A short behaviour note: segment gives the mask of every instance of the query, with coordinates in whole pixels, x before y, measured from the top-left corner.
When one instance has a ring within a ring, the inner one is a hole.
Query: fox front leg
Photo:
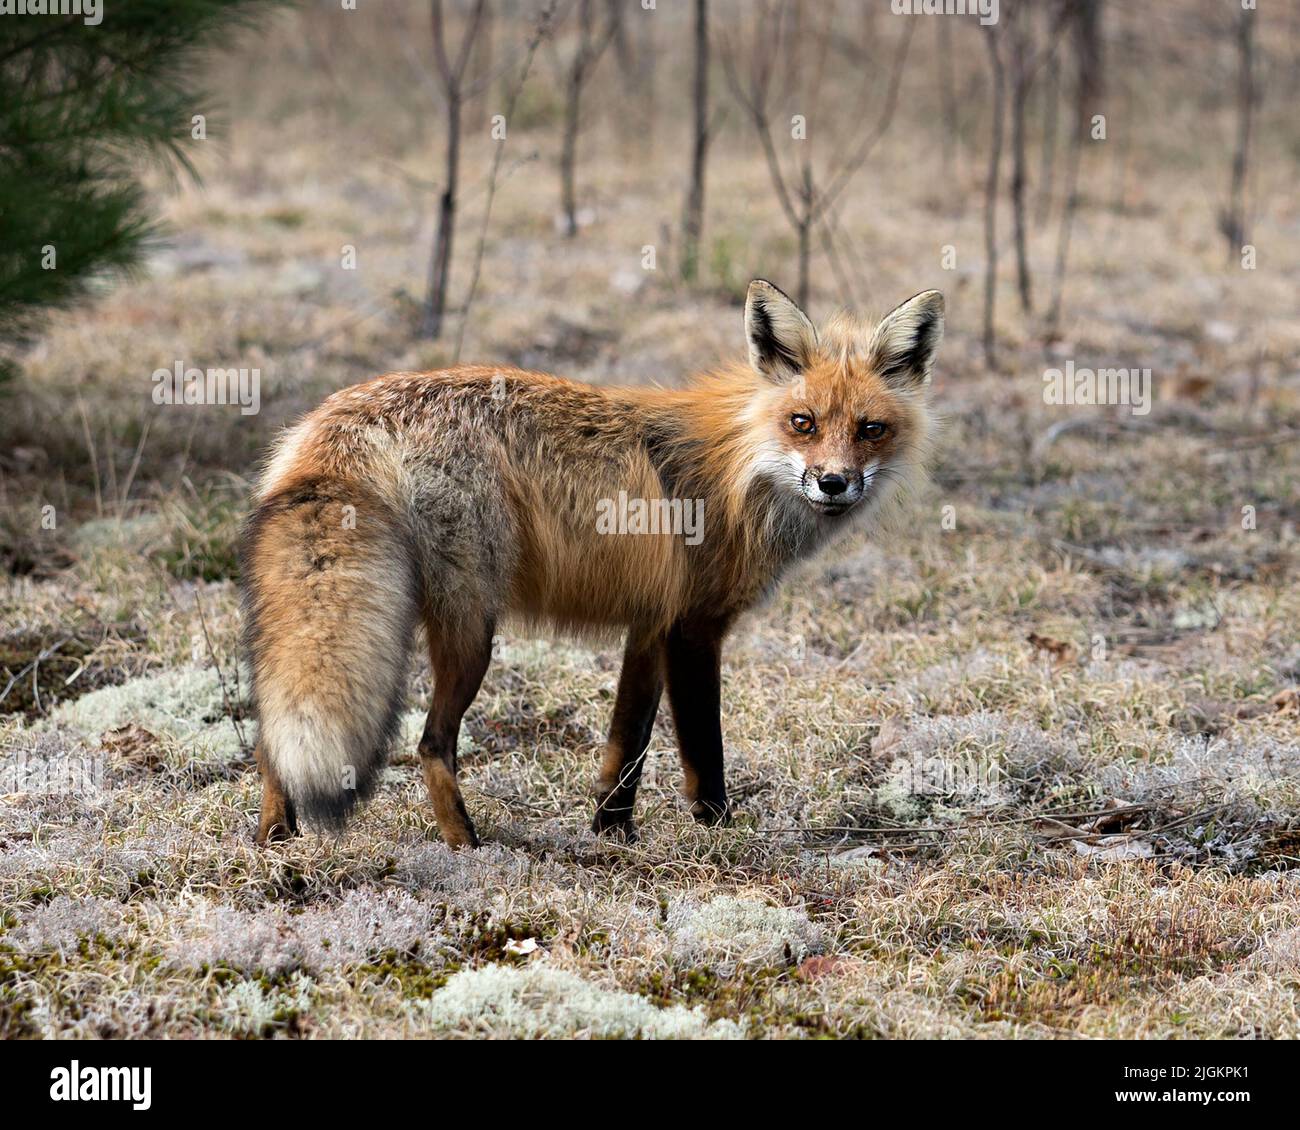
[[[685,793],[696,821],[708,824],[725,822],[731,817],[725,787],[720,715],[721,653],[726,624],[717,620],[679,621],[669,632],[665,645],[667,686],[685,777]]]

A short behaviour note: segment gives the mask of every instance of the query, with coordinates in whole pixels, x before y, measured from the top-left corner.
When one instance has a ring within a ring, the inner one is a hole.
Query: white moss
[[[506,667],[517,668],[526,672],[535,672],[544,676],[552,675],[557,664],[585,669],[591,667],[593,654],[589,648],[565,638],[538,638],[498,639],[494,645],[494,661]]]
[[[923,812],[919,797],[909,776],[899,771],[899,763],[896,762],[885,781],[874,790],[873,797],[874,803],[895,820],[910,822],[918,820]]]
[[[116,900],[97,897],[74,899],[66,895],[58,895],[47,903],[23,910],[20,924],[4,936],[4,942],[24,952],[52,951],[67,955],[76,953],[81,940],[101,937],[111,941],[122,937],[125,931],[125,913],[122,904]]]
[[[1183,737],[1173,742],[1171,754],[1161,762],[1153,760],[1117,762],[1104,767],[1099,775],[1101,787],[1110,793],[1136,802],[1197,803],[1210,787],[1226,801],[1289,815],[1300,799],[1300,742],[1264,735],[1256,737],[1226,737],[1209,740]]]
[[[695,964],[769,966],[801,961],[805,956],[822,948],[822,932],[802,910],[772,906],[762,901],[723,895],[703,903],[685,900],[670,905],[667,917],[667,928],[672,940],[672,952],[680,962]]]
[[[423,734],[428,714],[427,709],[406,710],[401,717],[399,734],[394,747],[395,751],[415,751]],[[458,756],[465,757],[477,751],[477,745],[468,732],[468,728],[462,726],[458,738]],[[409,781],[408,767],[402,767],[402,773],[393,780],[402,781]]]
[[[1000,712],[978,711],[971,714],[916,718],[905,724],[895,722],[883,728],[873,748],[880,753],[894,756],[885,779],[875,790],[875,802],[898,820],[913,820],[924,812],[927,818],[960,817],[965,809],[1000,806],[1013,802],[1012,780],[1066,771],[1078,761],[1078,748],[1071,738],[1047,732]]]
[[[443,989],[415,1007],[415,1017],[437,1031],[484,1037],[533,1039],[564,1038],[735,1039],[744,1037],[741,1027],[730,1021],[709,1022],[702,1009],[676,1006],[661,1009],[637,994],[604,988],[567,971],[540,962],[521,967],[494,965],[456,973]]]
[[[1014,676],[1008,657],[996,654],[984,647],[976,647],[969,653],[942,661],[899,681],[896,685],[896,693],[904,702],[924,701],[932,707],[939,707],[954,701],[963,689],[988,688],[1010,681]]]
[[[276,973],[300,967],[320,970],[354,964],[385,951],[434,953],[447,939],[433,925],[433,908],[403,891],[358,889],[347,893],[339,902],[311,905],[297,915],[276,904],[254,912],[197,899],[172,926],[173,934],[166,945],[171,966],[199,968],[224,964],[242,970]]]
[[[221,758],[235,757],[239,752],[236,734],[227,717],[218,673],[212,669],[188,669],[141,677],[116,686],[102,688],[58,706],[51,715],[51,724],[69,730],[88,741],[97,741],[106,732],[132,723],[154,734],[182,745],[190,754]]]
[[[100,549],[120,549],[142,554],[165,542],[169,532],[163,514],[149,513],[130,518],[117,518],[90,520],[82,523],[73,530],[72,539],[75,548],[82,553],[90,553]]]
[[[473,852],[455,851],[440,843],[415,844],[403,851],[397,862],[397,876],[401,881],[435,892],[439,901],[450,899],[459,902],[456,896],[470,895],[469,906],[481,907],[486,896],[496,892],[525,889],[536,890],[545,886],[557,890],[571,885],[571,877],[554,861],[540,858],[534,853],[490,842]]]
[[[284,1022],[291,1015],[307,1012],[311,1005],[315,982],[301,973],[295,973],[286,985],[268,989],[256,981],[242,981],[229,988],[222,997],[217,1012],[222,1027],[236,1035],[257,1037],[263,1035],[278,1022]]]
[[[103,789],[105,760],[77,735],[37,725],[31,728],[19,723],[4,728],[0,735],[0,795],[25,794],[31,797],[41,793],[46,797],[93,794]]]
[[[1189,566],[1192,560],[1189,554],[1182,550],[1174,548],[1144,546],[1135,548],[1106,546],[1096,552],[1095,557],[1102,564],[1114,569],[1121,569],[1135,574],[1148,583],[1155,580],[1169,580],[1175,578]]]

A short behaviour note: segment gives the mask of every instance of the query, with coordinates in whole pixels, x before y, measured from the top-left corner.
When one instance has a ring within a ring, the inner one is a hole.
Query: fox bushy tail
[[[250,659],[262,757],[301,816],[334,829],[340,828],[353,808],[373,791],[400,723],[411,642],[417,622],[416,567],[402,518],[378,499],[352,487],[318,482],[297,485],[264,498],[248,522],[241,547],[246,646]]]

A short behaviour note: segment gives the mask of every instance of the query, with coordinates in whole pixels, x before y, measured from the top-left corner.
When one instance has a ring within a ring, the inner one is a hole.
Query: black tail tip
[[[364,788],[346,788],[331,790],[315,788],[290,794],[298,816],[319,829],[333,833],[342,832],[353,813],[374,791],[374,782],[372,778],[366,782]]]

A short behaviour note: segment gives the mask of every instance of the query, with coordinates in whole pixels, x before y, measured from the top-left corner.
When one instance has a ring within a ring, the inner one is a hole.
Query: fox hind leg
[[[458,634],[461,647],[456,647],[431,624],[428,629],[434,685],[433,699],[419,747],[423,774],[440,833],[448,847],[478,847],[479,841],[456,780],[457,743],[463,716],[476,697],[491,660],[493,624],[488,622],[470,636]]]
[[[259,745],[255,751],[262,781],[262,796],[259,825],[254,842],[259,845],[287,840],[299,833],[294,804],[288,797]]]

